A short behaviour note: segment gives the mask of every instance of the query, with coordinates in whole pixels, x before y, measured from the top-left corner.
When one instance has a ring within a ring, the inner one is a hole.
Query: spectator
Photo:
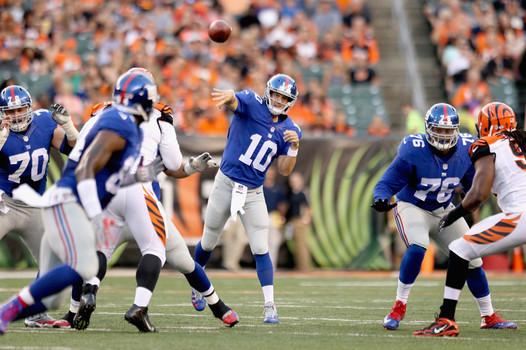
[[[470,110],[475,108],[480,107],[482,99],[486,96],[490,95],[490,90],[488,84],[482,80],[480,71],[477,67],[472,67],[467,74],[467,79],[465,83],[461,84],[453,97],[452,102],[453,106],[458,108],[462,107],[466,107]]]
[[[284,239],[282,230],[285,222],[286,206],[287,206],[284,187],[280,182],[276,181],[277,171],[275,166],[271,166],[267,171],[267,174],[263,188],[265,200],[269,216],[269,228],[268,241],[270,257],[275,271],[277,269],[279,262],[279,251]]]
[[[424,117],[419,111],[415,109],[411,102],[406,102],[402,107],[406,122],[406,134],[425,133],[425,128]]]
[[[311,219],[311,209],[308,203],[303,175],[298,172],[293,172],[289,177],[289,184],[290,188],[288,198],[289,207],[286,216],[287,220],[287,224],[291,226],[293,236],[292,237],[294,243],[293,254],[295,263],[294,268],[300,271],[307,271],[311,269],[312,260],[310,250],[308,246],[308,236]]]

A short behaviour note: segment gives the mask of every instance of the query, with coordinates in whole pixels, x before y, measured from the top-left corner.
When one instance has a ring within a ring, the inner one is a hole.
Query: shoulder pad
[[[99,103],[93,106],[91,110],[91,117],[92,117],[99,111],[111,105],[113,103],[110,101],[104,101],[106,102]]]
[[[492,143],[487,139],[494,139],[495,137],[496,136],[491,136],[489,137],[483,138],[478,140],[473,143],[469,149],[469,154],[473,163],[474,163],[479,159],[492,153],[490,150],[489,144]]]
[[[172,108],[168,105],[161,103],[157,103],[155,107],[155,108],[161,112],[161,116],[158,119],[158,121],[164,121],[173,124],[173,112]]]

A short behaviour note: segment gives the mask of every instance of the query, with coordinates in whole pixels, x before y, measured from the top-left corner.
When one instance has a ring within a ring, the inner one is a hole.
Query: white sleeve
[[[167,122],[160,121],[159,125],[161,129],[161,141],[159,144],[159,152],[163,160],[165,167],[170,170],[178,170],[182,163],[182,156],[178,142],[174,126]]]

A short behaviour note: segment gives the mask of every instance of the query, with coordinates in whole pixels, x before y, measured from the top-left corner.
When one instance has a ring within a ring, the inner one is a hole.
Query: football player
[[[165,259],[177,270],[184,274],[190,285],[204,295],[209,302],[212,313],[230,328],[238,322],[237,314],[220,300],[201,266],[194,262],[182,237],[166,213],[160,200],[159,182],[144,182],[121,188],[105,210],[105,222],[111,223],[112,236],[119,240],[116,244],[111,243],[99,252],[100,267],[96,276],[85,283],[80,299],[74,295],[70,310],[64,318],[77,329],[84,329],[88,326],[91,314],[96,306],[95,296],[101,281],[105,274],[107,265],[115,248],[126,241],[135,239],[143,256],[138,266],[136,275],[137,285],[134,303],[125,315],[125,319],[136,326],[141,332],[156,332],[157,328],[150,322],[147,312],[149,303]],[[150,165],[160,155],[167,175],[177,178],[182,178],[217,165],[208,153],[204,153],[186,163],[182,160],[182,156],[173,124],[172,110],[169,106],[157,103],[150,114],[149,120],[140,126],[143,133],[143,139],[140,152],[140,159],[144,165]],[[94,106],[93,117],[88,123],[94,123],[105,108],[109,108],[108,102]],[[135,67],[128,71],[144,74],[153,81],[153,76],[143,68]]]
[[[232,90],[223,90],[215,89],[211,94],[219,107],[225,105],[235,113],[228,132],[227,141],[220,168],[216,176],[207,207],[203,235],[195,250],[195,259],[200,265],[205,266],[218,242],[226,222],[230,216],[235,221],[239,213],[247,234],[251,250],[256,262],[257,275],[264,293],[264,323],[280,323],[274,301],[273,268],[268,249],[268,237],[269,219],[262,188],[268,167],[277,158],[278,170],[282,175],[289,176],[295,165],[302,130],[286,114],[296,101],[298,93],[295,81],[287,75],[277,74],[268,80],[263,98],[252,91],[247,90],[236,93]],[[192,297],[194,305],[197,296],[194,290]]]
[[[113,94],[114,100],[113,106],[105,111],[94,125],[84,133],[70,153],[69,158],[63,170],[61,179],[44,194],[45,206],[42,210],[42,214],[45,230],[42,240],[40,260],[41,277],[5,303],[0,308],[0,334],[5,333],[8,324],[16,319],[59,307],[65,295],[65,288],[91,278],[96,274],[98,267],[98,258],[96,252],[96,245],[111,240],[111,232],[105,229],[101,219],[102,212],[116,192],[138,155],[142,136],[138,124],[148,119],[148,114],[158,99],[157,88],[150,80],[139,74],[129,73],[120,76],[115,85]]]
[[[401,263],[395,303],[391,311],[383,320],[383,327],[389,330],[396,330],[405,315],[408,300],[411,289],[418,275],[431,237],[445,254],[449,254],[448,245],[468,231],[469,227],[464,219],[459,220],[449,227],[442,230],[437,229],[439,221],[453,209],[452,198],[456,188],[462,186],[465,193],[471,188],[475,169],[469,159],[468,149],[475,140],[470,134],[459,134],[459,117],[454,107],[445,103],[439,103],[432,106],[427,112],[425,118],[425,134],[412,134],[404,138],[398,149],[398,154],[374,188],[374,203],[371,207],[383,213],[395,207],[395,219],[399,234],[407,247]],[[469,262],[468,286],[476,300],[482,317],[482,328],[505,328],[516,327],[513,323],[502,320],[495,313],[492,306],[490,292],[486,276],[481,266],[483,261],[478,257]],[[390,204],[389,199],[396,194],[396,203]]]
[[[20,86],[13,85],[5,88],[0,92],[0,240],[10,231],[18,234],[33,256],[36,262],[40,264],[40,245],[44,230],[40,214],[40,208],[33,207],[12,198],[12,190],[23,184],[27,184],[40,194],[44,193],[46,186],[50,147],[60,150],[64,154],[68,155],[76,142],[78,133],[72,121],[65,108],[57,104],[51,105],[51,110],[43,109],[33,111],[32,99],[27,90]],[[46,313],[41,313],[26,319],[24,324],[35,327],[51,327],[55,320]]]
[[[526,211],[526,131],[516,130],[517,122],[514,111],[504,103],[492,102],[482,108],[478,116],[477,127],[479,139],[470,148],[469,152],[476,171],[472,187],[460,204],[441,219],[439,225],[439,230],[445,231],[452,228],[467,215],[476,209],[493,193],[497,196],[499,206],[502,212],[487,218],[475,225],[465,234],[461,230],[459,237],[449,245],[450,253],[443,302],[437,319],[429,327],[413,332],[418,336],[458,336],[459,329],[455,321],[455,310],[462,289],[467,278],[469,283],[469,262],[482,257],[502,252],[514,247],[526,244],[526,216],[522,216]],[[513,322],[497,321],[493,318],[483,320],[481,328],[518,328]]]

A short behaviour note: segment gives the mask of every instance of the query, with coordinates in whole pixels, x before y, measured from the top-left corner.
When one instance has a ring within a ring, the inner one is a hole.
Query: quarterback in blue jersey
[[[449,244],[470,229],[463,218],[441,231],[438,227],[439,221],[455,207],[451,202],[456,188],[461,187],[466,193],[471,187],[474,174],[474,168],[469,156],[469,148],[475,140],[470,134],[459,134],[459,118],[455,108],[448,104],[438,102],[429,109],[425,117],[425,134],[413,134],[404,138],[399,147],[397,155],[375,187],[373,208],[382,213],[395,207],[395,219],[398,231],[407,248],[401,262],[396,301],[391,311],[382,322],[385,329],[396,330],[405,315],[408,298],[412,287],[419,273],[431,237],[445,254],[449,255]],[[469,288],[478,304],[483,322],[487,319],[497,320],[492,326],[506,322],[496,317],[492,306],[490,293],[486,276],[481,266],[483,261],[479,258],[470,261],[470,272],[467,280]],[[396,203],[390,204],[389,199],[396,194]],[[489,328],[510,328],[508,327],[485,327]]]
[[[116,192],[139,152],[142,135],[138,126],[143,121],[148,119],[148,115],[158,97],[156,85],[146,76],[135,73],[125,73],[117,80],[113,94],[114,105],[103,112],[98,121],[88,130],[83,131],[71,153],[60,180],[42,196],[45,201],[42,213],[45,231],[41,247],[40,267],[42,276],[0,307],[0,334],[5,333],[7,326],[11,321],[49,309],[58,309],[66,295],[66,287],[79,284],[95,275],[98,269],[97,245],[101,246],[107,244],[113,240],[111,233],[100,219],[104,208]]]
[[[44,193],[46,187],[47,173],[51,146],[67,155],[75,145],[78,133],[71,120],[65,108],[56,104],[52,106],[51,110],[43,109],[33,111],[32,99],[29,93],[22,86],[12,85],[2,90],[0,96],[0,240],[10,231],[18,234],[38,263],[40,259],[40,247],[44,229],[40,213],[40,208],[32,207],[21,201],[13,199],[12,191],[25,183],[40,194]],[[25,320],[26,325],[38,327],[50,327],[55,320],[45,313]],[[59,123],[62,127],[58,128]]]
[[[238,212],[244,225],[256,263],[257,274],[262,287],[265,301],[264,310],[264,323],[279,323],[274,300],[273,277],[273,268],[268,249],[268,236],[269,220],[262,187],[265,180],[266,172],[273,160],[277,158],[278,170],[282,175],[288,176],[295,166],[301,130],[286,114],[296,101],[298,93],[295,81],[287,75],[278,74],[269,79],[263,98],[252,91],[247,90],[235,93],[231,90],[213,90],[212,95],[218,106],[225,105],[235,113],[228,131],[227,141],[220,167],[208,202],[203,235],[195,250],[195,259],[200,265],[205,266],[219,240],[227,219],[237,220]],[[195,300],[201,298],[194,291],[192,297],[194,305],[198,305]]]

